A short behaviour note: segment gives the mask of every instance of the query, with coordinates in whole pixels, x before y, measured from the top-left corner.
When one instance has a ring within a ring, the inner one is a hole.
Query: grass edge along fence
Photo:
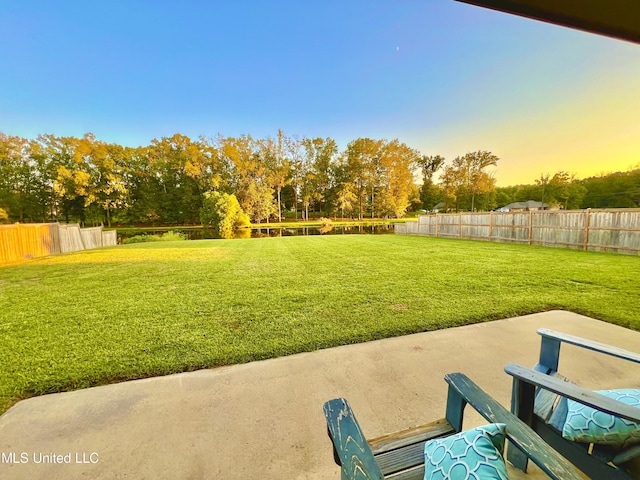
[[[77,224],[43,223],[45,224],[24,224],[0,225],[0,265],[16,262],[26,259],[60,253],[64,253],[90,249],[117,244],[117,235],[115,230],[105,232],[101,226],[88,228],[82,228]]]
[[[546,246],[555,246],[594,251],[604,251],[636,255],[640,255],[640,209],[588,209],[567,211],[561,210],[552,210],[517,212],[491,212],[419,215],[418,220],[395,225],[394,233],[401,234],[506,242]]]

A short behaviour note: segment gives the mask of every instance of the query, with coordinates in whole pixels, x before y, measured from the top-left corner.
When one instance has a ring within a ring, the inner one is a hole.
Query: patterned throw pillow
[[[425,480],[507,480],[507,474],[506,467],[502,456],[505,440],[505,424],[492,424],[476,428],[440,439],[431,440],[425,443]]]
[[[574,401],[567,400],[568,412],[562,433],[563,438],[584,443],[593,443],[623,447],[640,442],[640,424],[596,410]],[[603,390],[595,392],[629,405],[640,407],[640,389],[619,389],[617,390]]]

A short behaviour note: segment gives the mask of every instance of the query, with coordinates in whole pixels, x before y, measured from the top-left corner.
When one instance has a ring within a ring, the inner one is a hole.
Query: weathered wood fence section
[[[595,251],[606,251],[638,255],[640,251],[640,209],[619,209],[597,210],[588,209],[573,211],[488,212],[475,213],[420,215],[417,220],[395,225],[395,233],[450,238],[460,238],[550,246],[556,246]]]
[[[24,224],[0,225],[0,264],[5,264],[29,258],[44,256],[52,254],[72,252],[117,244],[117,231],[103,231],[102,227],[82,228],[77,224],[68,224],[48,223],[46,224]]]

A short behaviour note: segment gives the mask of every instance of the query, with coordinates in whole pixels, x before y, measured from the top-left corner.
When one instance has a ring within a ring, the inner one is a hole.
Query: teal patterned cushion
[[[506,467],[502,455],[504,448],[506,428],[504,424],[491,424],[486,426],[476,428],[440,439],[431,440],[425,443],[425,480],[472,480],[507,480]]]
[[[601,412],[569,399],[567,403],[568,411],[562,433],[563,437],[569,440],[586,443],[593,443],[623,447],[640,441],[640,424]],[[640,407],[640,389],[619,389],[617,390],[603,390],[595,392],[629,405]]]

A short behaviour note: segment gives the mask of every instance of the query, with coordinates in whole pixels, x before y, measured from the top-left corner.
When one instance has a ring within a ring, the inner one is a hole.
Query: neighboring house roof
[[[433,210],[437,210],[442,209],[446,207],[446,204],[444,202],[440,202],[434,206],[433,209]]]
[[[512,203],[500,208],[499,211],[508,211],[516,209],[521,209],[526,210],[548,208],[549,206],[548,204],[536,201],[530,200],[525,202],[516,202]]]

